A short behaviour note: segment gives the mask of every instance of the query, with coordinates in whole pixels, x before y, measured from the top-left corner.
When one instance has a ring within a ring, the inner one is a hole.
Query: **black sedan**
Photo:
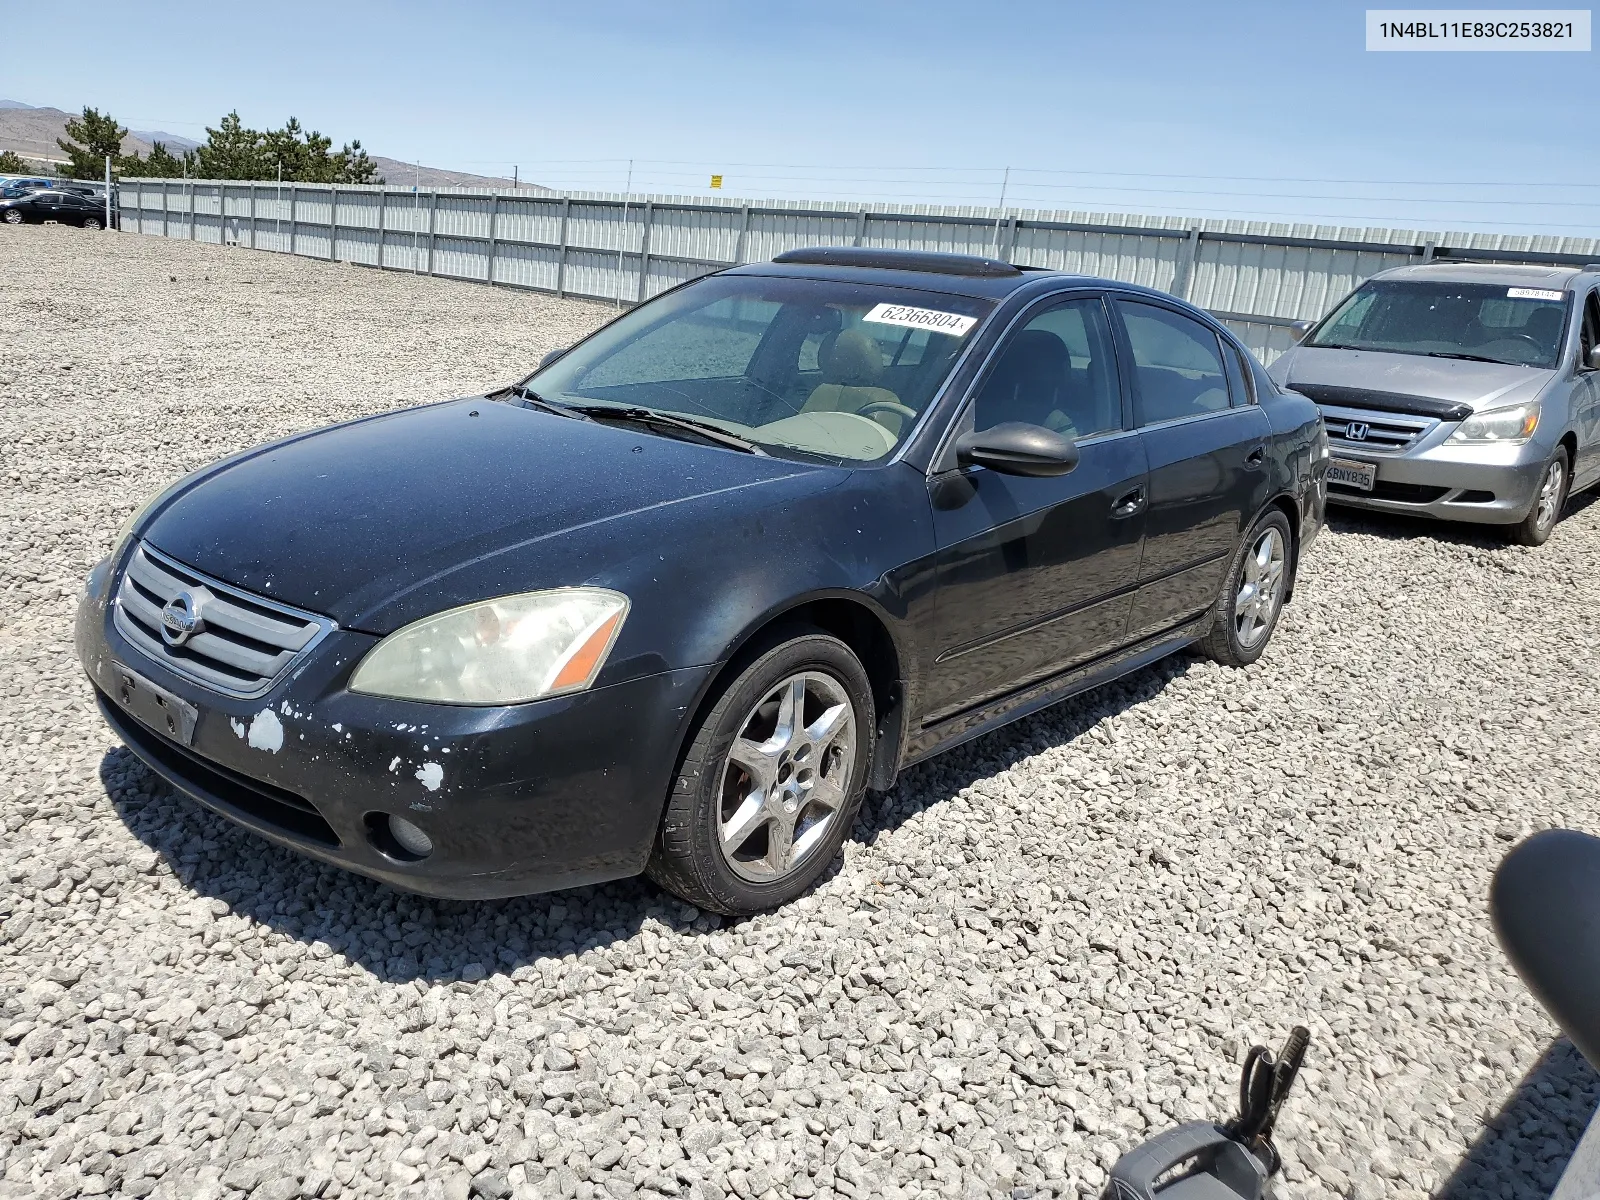
[[[10,224],[56,222],[96,230],[104,228],[107,219],[104,200],[94,196],[52,187],[35,189],[7,188],[0,196],[0,221]],[[112,223],[117,224],[114,207]]]
[[[175,483],[130,518],[112,556],[92,571],[77,622],[77,645],[107,721],[136,754],[184,793],[276,842],[417,892],[465,898],[521,894],[645,872],[707,910],[749,914],[798,896],[833,861],[866,789],[887,789],[904,766],[1190,646],[1237,667],[1262,655],[1324,509],[1325,433],[1312,403],[1278,389],[1230,333],[1207,315],[1156,291],[965,256],[825,248],[703,277],[631,310],[504,392],[373,416],[241,453]]]

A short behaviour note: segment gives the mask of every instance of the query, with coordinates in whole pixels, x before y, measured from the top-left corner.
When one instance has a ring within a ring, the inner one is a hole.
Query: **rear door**
[[[1075,438],[1081,459],[1073,471],[1053,478],[1028,478],[946,463],[929,480],[938,551],[935,647],[922,704],[925,721],[932,722],[1098,657],[1121,646],[1137,574],[1143,527],[1144,448],[1127,419],[1110,319],[1101,295],[1077,293],[1070,298],[1047,298],[1020,316],[981,378],[954,432],[1019,421],[1042,425]]]
[[[1207,326],[1179,309],[1141,298],[1117,300],[1113,305],[1132,384],[1135,418],[1149,467],[1149,491],[1143,554],[1128,626],[1130,641],[1157,636],[1204,612],[1216,599],[1247,520],[1266,500],[1269,421],[1254,400],[1247,370],[1233,346]]]

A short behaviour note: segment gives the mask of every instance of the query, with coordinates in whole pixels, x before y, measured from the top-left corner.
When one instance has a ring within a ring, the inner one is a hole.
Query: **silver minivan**
[[[1504,525],[1517,540],[1535,546],[1549,538],[1569,494],[1600,482],[1600,265],[1581,269],[1516,265],[1431,264],[1398,268],[1372,277],[1349,295],[1269,368],[1276,382],[1309,397],[1322,409],[1332,451],[1327,476],[1329,502],[1457,521]]]

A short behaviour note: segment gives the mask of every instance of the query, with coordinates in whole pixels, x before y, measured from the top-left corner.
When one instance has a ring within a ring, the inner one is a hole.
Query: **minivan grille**
[[[293,661],[336,626],[331,620],[290,608],[237,589],[194,571],[141,542],[131,555],[118,588],[114,617],[116,629],[140,650],[169,669],[217,691],[242,698],[254,698],[269,691]],[[183,594],[200,623],[181,645],[163,631],[162,609]]]
[[[1330,442],[1334,445],[1373,452],[1396,453],[1408,449],[1440,423],[1436,418],[1323,405],[1321,409]]]

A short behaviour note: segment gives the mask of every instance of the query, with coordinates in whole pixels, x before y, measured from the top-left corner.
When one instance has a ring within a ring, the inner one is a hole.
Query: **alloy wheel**
[[[1259,537],[1242,564],[1242,576],[1234,607],[1235,630],[1240,647],[1251,649],[1267,635],[1281,600],[1285,578],[1285,541],[1278,529],[1268,528]]]
[[[1558,457],[1548,465],[1537,501],[1536,524],[1541,529],[1547,528],[1555,522],[1559,512],[1565,480],[1565,471],[1563,461]]]
[[[771,689],[748,713],[722,767],[718,843],[728,867],[742,880],[770,884],[791,874],[823,843],[844,808],[854,757],[857,718],[844,685],[826,673],[808,670],[788,677]]]
[[[21,224],[23,219],[20,213],[13,209],[7,211],[4,215],[5,222],[13,224]]]

